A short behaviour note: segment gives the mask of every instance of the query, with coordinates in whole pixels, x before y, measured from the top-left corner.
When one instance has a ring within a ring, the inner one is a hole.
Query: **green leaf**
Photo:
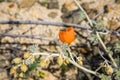
[[[94,25],[97,30],[105,30],[104,23],[103,21],[93,21],[95,20],[92,21]]]
[[[114,59],[118,66],[120,63],[120,57],[118,56]]]
[[[28,50],[32,53],[36,52],[40,52],[38,45],[33,45],[28,48]]]
[[[95,33],[91,33],[91,35],[89,35],[87,39],[89,39],[93,45],[95,45],[99,43],[97,36],[96,37]]]
[[[38,65],[38,63],[32,63],[34,64],[30,64],[29,67],[29,71],[32,71],[36,69]]]
[[[41,58],[41,55],[40,57],[36,59],[34,63],[29,65],[29,71],[31,71],[37,68]]]
[[[102,74],[101,80],[112,80],[111,77],[106,75]]]
[[[67,66],[64,64],[62,64],[61,67],[61,69],[63,72],[67,70]]]
[[[120,53],[120,42],[116,42],[115,46],[114,47],[116,53]]]
[[[38,77],[43,78],[45,77],[45,73],[41,72],[39,72]]]
[[[79,21],[81,21],[85,19],[86,17],[83,11],[81,11],[79,12],[80,16]]]
[[[116,73],[115,79],[118,80],[120,79],[120,70],[116,70],[116,71],[115,75]]]

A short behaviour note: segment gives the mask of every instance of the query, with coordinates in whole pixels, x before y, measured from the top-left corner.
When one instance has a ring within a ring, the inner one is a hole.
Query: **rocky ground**
[[[0,35],[6,34],[17,35],[26,35],[33,36],[32,38],[17,37],[1,36],[0,37],[0,80],[98,80],[100,79],[95,77],[78,69],[72,65],[71,64],[66,67],[62,66],[62,68],[55,63],[53,62],[52,61],[48,68],[39,68],[36,70],[32,71],[32,73],[30,73],[29,77],[25,78],[24,78],[20,76],[14,76],[14,77],[9,74],[10,72],[11,65],[13,65],[12,60],[13,58],[17,57],[21,57],[30,45],[37,44],[38,44],[41,51],[52,52],[57,52],[56,48],[57,46],[54,42],[55,39],[58,38],[58,34],[61,29],[64,29],[64,27],[53,26],[49,25],[34,25],[30,24],[28,25],[24,24],[16,25],[4,24],[0,24]],[[0,0],[0,20],[38,20],[49,21],[58,22],[73,23],[83,25],[87,25],[88,23],[87,19],[83,16],[82,15],[82,11],[79,10],[79,9],[74,2],[74,0]],[[98,21],[97,26],[99,26],[99,28],[113,30],[120,32],[120,0],[79,0],[79,2],[86,11],[89,17],[94,20]],[[96,45],[92,46],[91,45],[88,40],[89,33],[88,31],[76,28],[76,38],[74,42],[70,45],[73,52],[77,54],[79,53],[84,56],[84,63],[85,67],[92,68],[90,69],[95,70],[98,65],[97,63],[101,62],[103,61],[100,56],[98,56],[97,52]],[[108,48],[109,47],[112,46],[118,42],[120,42],[120,36],[116,36],[109,34],[103,36],[104,42]],[[38,76],[37,74],[41,72],[45,74],[44,77]],[[95,17],[98,13],[103,12],[96,19]],[[39,39],[34,39],[34,36],[37,38],[41,38]],[[113,51],[115,55],[118,53]],[[101,27],[102,24],[105,27]],[[97,58],[98,62],[95,62]]]

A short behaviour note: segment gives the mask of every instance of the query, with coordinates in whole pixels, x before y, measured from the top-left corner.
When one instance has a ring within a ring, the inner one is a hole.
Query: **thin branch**
[[[100,37],[98,32],[96,32],[96,34],[100,42],[104,49],[104,50],[108,50],[107,49],[105,45]]]
[[[112,62],[115,67],[118,67],[112,56],[108,51],[107,48],[103,42],[99,35],[100,34],[96,32],[96,34],[100,42],[104,49],[108,54],[108,55]]]
[[[100,16],[100,15],[104,13],[104,10],[101,10],[97,15],[92,18],[92,20],[94,20]]]
[[[100,37],[99,33],[96,31],[95,32],[95,33],[99,41],[103,47],[104,49],[108,54],[108,55],[112,62],[115,67],[117,67],[117,65],[114,60],[112,56],[108,51],[105,45]],[[94,27],[92,22],[90,18],[89,17],[86,12],[78,2],[79,1],[75,0],[74,1],[77,5],[84,13],[85,14],[87,19],[90,24],[91,28]]]
[[[61,55],[58,53],[49,53],[49,54],[46,52],[41,53],[43,52],[41,52],[37,52],[39,53],[32,53],[32,55],[37,55],[48,56],[52,56],[57,57]]]
[[[81,66],[75,62],[70,59],[69,58],[70,63],[71,63],[77,67],[81,69],[86,72],[90,73],[99,77],[100,77],[102,76],[98,73],[94,71],[93,71]]]
[[[38,38],[34,36],[38,36],[36,35],[22,35],[10,34],[0,34],[0,37],[8,36],[14,38],[18,37],[25,38],[35,39],[40,40],[44,40],[53,41],[55,39],[51,38],[42,38],[44,37]]]
[[[43,25],[51,25],[61,27],[61,26],[68,27],[72,26],[77,28],[86,29],[84,30],[89,29],[91,29],[87,26],[83,26],[75,24],[68,23],[56,22],[45,21],[37,20],[0,20],[0,24],[35,24],[40,25],[38,24]]]
[[[74,1],[79,8],[80,8],[82,12],[84,12],[85,15],[87,19],[91,26],[93,26],[93,24],[86,12],[78,2],[79,1],[75,0]]]
[[[99,77],[100,77],[100,74],[96,72],[83,67],[79,65],[74,61],[65,56],[63,57],[68,58],[71,63],[77,67],[81,69],[82,69],[82,70],[95,75]],[[40,52],[36,53],[32,53],[32,55],[37,55],[48,56],[52,56],[57,57],[61,55],[62,54],[56,53],[45,53],[47,52],[41,53],[42,52],[38,53]]]
[[[108,63],[113,64],[103,56],[99,48],[98,47],[98,51],[100,55],[108,65]]]
[[[46,25],[50,25],[59,27],[63,26],[64,27],[68,27],[73,26],[71,27],[79,28],[83,30],[87,30],[91,32],[93,31],[89,26],[83,25],[79,25],[70,23],[56,22],[45,21],[35,20],[0,20],[0,24],[33,24]],[[106,35],[104,34],[110,34],[118,36],[120,36],[120,33],[116,31],[108,30],[96,30],[98,33]],[[0,35],[1,37],[1,33]]]
[[[99,77],[101,77],[99,73],[91,70],[79,65],[79,64],[74,61],[74,59],[71,59],[71,57],[66,56],[63,51],[62,47],[63,46],[65,45],[59,43],[57,44],[62,45],[59,47],[57,47],[58,51],[61,52],[61,53],[63,57],[63,58],[67,58],[70,62],[72,64],[82,70],[86,72],[90,73]],[[65,49],[66,49],[66,48],[65,47]],[[73,57],[73,56],[72,55],[72,57]]]

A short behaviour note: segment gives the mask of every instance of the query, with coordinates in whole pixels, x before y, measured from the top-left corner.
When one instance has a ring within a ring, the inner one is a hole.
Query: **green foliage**
[[[105,30],[104,24],[103,21],[92,21],[94,25],[94,27],[98,30]]]
[[[93,30],[95,30],[91,33],[92,34],[88,36],[88,38],[91,42],[91,44],[92,42],[94,46],[95,45],[99,43],[98,41],[98,37],[96,35],[95,31],[98,30],[105,30],[105,28],[103,22],[104,21],[95,21],[93,20],[92,22],[94,26],[93,25]]]
[[[29,69],[28,70],[25,74],[26,75],[30,74],[28,73],[30,72],[36,69],[37,69],[38,65],[38,59],[35,59],[37,60],[33,63],[29,65]]]
[[[114,48],[116,53],[120,53],[120,42],[118,42],[116,43]]]
[[[37,69],[38,65],[39,67],[39,61],[40,63],[41,56],[38,57],[38,59],[37,57],[33,63],[30,62],[30,60],[27,60],[27,63],[31,63],[29,65],[28,71],[24,73],[24,77],[26,78],[29,77],[29,73],[34,70]],[[28,48],[28,49],[31,53],[38,52],[39,52],[39,48],[38,45],[33,45]]]
[[[102,73],[101,80],[112,80],[111,77],[103,74]]]
[[[118,66],[120,65],[120,57],[118,56],[114,59]]]
[[[29,65],[29,71],[35,70],[37,68],[40,61],[40,57],[38,58],[36,58],[35,62]]]
[[[88,38],[91,42],[94,46],[95,45],[99,43],[98,40],[98,39],[94,32],[92,32],[91,35],[88,36]]]
[[[86,18],[85,14],[81,11],[79,13],[80,16],[79,21],[81,21],[85,19]]]
[[[61,67],[61,69],[63,72],[67,70],[67,66],[64,64],[62,64]]]
[[[45,73],[41,72],[38,73],[40,74],[36,75],[41,78],[44,78],[45,77]]]
[[[29,71],[31,71],[37,68],[38,64],[39,60],[40,62],[40,57],[38,58],[36,58],[34,63],[30,64],[29,67]],[[39,52],[39,48],[38,45],[33,45],[28,48],[28,49],[31,53],[38,52]]]
[[[34,64],[30,64],[29,67],[29,71],[31,71],[35,70],[38,66],[38,64],[36,63],[32,63]]]
[[[48,0],[40,0],[40,4],[44,6],[48,6]]]
[[[61,44],[61,46],[62,50],[65,55],[65,56],[69,57],[68,49],[69,49],[68,45],[64,43],[65,44]]]
[[[115,80],[120,80],[120,70],[115,70],[116,74],[115,72],[116,76],[115,74]]]
[[[33,45],[28,48],[28,50],[32,53],[36,52],[40,52],[38,45]]]
[[[25,74],[24,72],[22,78],[27,79],[29,76],[30,75],[26,72]]]
[[[31,63],[29,66],[29,71],[31,71],[37,68],[38,66],[39,61],[40,63],[41,56],[37,58],[36,57],[35,62]],[[28,50],[32,53],[36,52],[40,52],[38,45],[33,45],[29,47]]]

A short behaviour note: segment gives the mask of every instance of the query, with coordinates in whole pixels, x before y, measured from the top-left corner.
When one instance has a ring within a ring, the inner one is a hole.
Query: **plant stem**
[[[115,67],[117,67],[117,65],[114,60],[111,54],[109,53],[108,52],[108,51],[105,45],[100,37],[98,32],[96,30],[95,33],[97,35],[98,39],[106,52],[108,53],[108,55],[112,62]],[[78,2],[79,1],[75,0],[74,1],[76,4],[81,10],[82,11],[83,11],[86,16],[87,19],[91,26],[93,27],[93,24],[86,12]]]
[[[82,7],[77,0],[74,0],[74,1],[76,4],[81,10],[85,15],[87,19],[91,26],[93,26],[93,24],[86,12]]]
[[[100,42],[104,49],[108,54],[109,57],[113,64],[116,68],[118,67],[112,56],[108,51],[105,45],[100,37],[98,32],[96,32],[96,34]]]
[[[81,66],[75,62],[70,59],[69,58],[70,63],[71,63],[77,67],[84,71],[92,74],[99,77],[100,79],[101,75],[100,74],[94,71],[88,69],[82,66]]]
[[[100,77],[102,76],[98,73],[94,71],[88,69],[82,66],[81,66],[72,59],[64,54],[62,48],[60,47],[58,47],[58,51],[61,52],[62,52],[63,56],[63,58],[67,58],[70,62],[72,64],[82,70],[86,72],[90,73],[99,77]]]
[[[68,51],[68,55],[69,54],[71,59],[75,62],[75,61],[71,52],[69,46],[67,50]]]
[[[57,57],[61,55],[57,53],[49,53],[49,54],[46,52],[39,52],[37,53],[31,53],[34,55],[39,55],[46,56],[50,56]]]

